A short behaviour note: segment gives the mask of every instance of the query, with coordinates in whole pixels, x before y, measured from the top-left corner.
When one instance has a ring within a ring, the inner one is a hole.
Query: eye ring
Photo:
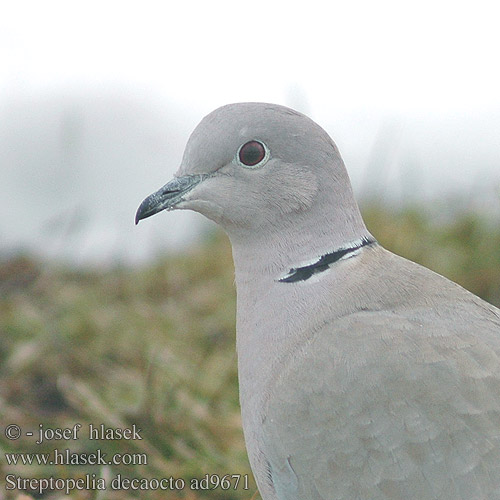
[[[267,162],[270,156],[269,150],[263,142],[256,140],[250,140],[240,146],[236,154],[236,162],[241,166],[245,168],[251,169],[260,167]]]

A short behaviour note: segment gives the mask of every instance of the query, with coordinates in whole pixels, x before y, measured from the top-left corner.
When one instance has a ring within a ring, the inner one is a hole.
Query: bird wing
[[[263,426],[263,441],[270,444],[264,449],[277,498],[281,500],[353,500],[500,499],[500,323],[497,310],[457,286],[460,298],[441,299],[439,304],[399,310],[359,311],[323,324],[281,362],[279,373],[270,388]]]

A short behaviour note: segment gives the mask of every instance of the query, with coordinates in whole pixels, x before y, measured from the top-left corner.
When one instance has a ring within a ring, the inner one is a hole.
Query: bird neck
[[[340,260],[354,257],[360,252],[363,247],[370,245],[375,244],[376,240],[372,238],[364,237],[356,241],[351,242],[342,247],[336,249],[331,252],[322,255],[318,258],[309,263],[305,263],[299,267],[291,268],[287,274],[279,279],[279,283],[294,283],[304,281],[329,269],[333,265]]]
[[[266,281],[270,279],[274,281],[286,280],[287,276],[295,270],[308,268],[307,273],[315,274],[319,268],[314,265],[328,265],[343,257],[347,257],[350,252],[375,241],[366,228],[359,213],[353,213],[352,218],[344,218],[341,224],[336,216],[328,217],[328,213],[323,212],[313,219],[298,216],[293,220],[272,228],[266,227],[259,231],[254,231],[251,237],[243,237],[229,233],[232,245],[237,287],[244,287],[247,282]]]
[[[293,351],[305,331],[313,330],[317,327],[315,315],[310,313],[326,306],[333,318],[342,316],[346,307],[355,307],[351,301],[335,301],[335,295],[343,296],[350,285],[349,275],[357,258],[350,260],[350,265],[339,265],[341,260],[353,257],[376,243],[359,217],[356,224],[346,225],[341,229],[337,221],[319,218],[320,224],[313,225],[297,219],[294,229],[286,225],[276,232],[265,231],[265,239],[261,233],[247,242],[232,238],[237,290],[237,345],[239,378],[243,417],[250,420],[261,411],[266,392],[280,368],[279,361],[284,353]],[[320,266],[329,266],[330,271],[313,272],[307,280],[289,282],[286,276],[298,276],[295,272],[303,268],[316,269]]]

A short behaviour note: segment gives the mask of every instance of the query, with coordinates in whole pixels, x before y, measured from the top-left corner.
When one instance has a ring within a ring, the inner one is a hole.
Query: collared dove
[[[237,346],[242,422],[250,463],[263,500],[500,500],[500,311],[446,278],[382,248],[364,226],[345,168],[336,146],[324,130],[306,116],[282,106],[260,103],[242,103],[223,106],[205,117],[189,138],[180,168],[173,180],[142,202],[136,216],[136,222],[163,210],[192,209],[222,225],[232,243],[237,289]]]

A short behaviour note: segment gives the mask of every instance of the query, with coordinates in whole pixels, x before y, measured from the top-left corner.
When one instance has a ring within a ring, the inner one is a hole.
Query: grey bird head
[[[326,132],[308,117],[286,107],[263,103],[240,103],[223,106],[204,118],[189,138],[180,167],[173,180],[143,201],[136,214],[136,222],[163,210],[186,209],[197,211],[221,225],[229,235],[234,246],[279,239],[282,247],[297,246],[303,240],[316,238],[319,250],[326,250],[368,235],[353,197],[347,173],[337,148]]]

